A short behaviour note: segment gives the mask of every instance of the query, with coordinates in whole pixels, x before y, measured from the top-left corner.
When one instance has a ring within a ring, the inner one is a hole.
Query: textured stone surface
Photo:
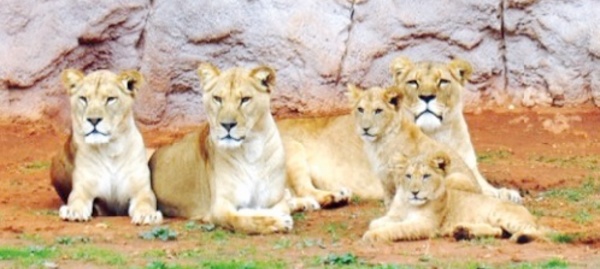
[[[592,0],[569,1],[565,0],[475,0],[445,1],[377,0],[352,2],[347,0],[291,1],[284,0],[214,1],[183,0],[69,1],[4,0],[0,12],[0,116],[35,118],[45,117],[66,118],[66,97],[58,78],[65,67],[80,68],[89,71],[106,68],[116,71],[128,68],[140,69],[146,75],[147,83],[140,92],[136,112],[141,124],[171,126],[197,123],[205,117],[199,100],[202,94],[195,70],[200,61],[209,61],[223,69],[236,65],[251,66],[266,64],[277,70],[277,89],[273,97],[273,110],[279,114],[319,114],[345,108],[346,104],[344,94],[346,82],[366,86],[389,84],[388,64],[394,58],[402,54],[417,60],[447,60],[455,56],[471,61],[476,71],[465,96],[467,107],[512,103],[518,105],[576,105],[592,99],[600,106],[600,18],[595,14],[600,8],[600,1]]]

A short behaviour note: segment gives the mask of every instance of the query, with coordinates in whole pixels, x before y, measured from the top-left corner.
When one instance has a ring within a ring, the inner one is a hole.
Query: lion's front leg
[[[393,223],[386,223],[381,226],[368,230],[364,235],[362,239],[371,242],[400,241],[407,241],[425,239],[430,238],[435,232],[435,227],[426,223],[427,219],[420,219],[418,220],[397,222]]]
[[[266,209],[255,209],[243,208],[238,210],[232,203],[222,198],[217,198],[211,212],[211,219],[214,223],[236,231],[241,231],[250,234],[267,234],[281,232],[287,232],[291,230],[293,226],[293,220],[290,214],[280,211],[282,210]],[[277,206],[283,206],[282,204],[278,204],[275,208],[281,209]]]
[[[75,185],[73,189],[69,195],[67,204],[60,207],[59,212],[59,217],[64,220],[69,221],[89,221],[91,218],[93,206],[93,202],[95,195],[93,192],[95,186],[84,185],[78,184],[80,185]]]
[[[160,224],[163,219],[162,213],[156,208],[156,199],[155,195],[152,191],[149,186],[143,188],[139,191],[131,198],[129,208],[129,215],[133,224],[140,225]]]

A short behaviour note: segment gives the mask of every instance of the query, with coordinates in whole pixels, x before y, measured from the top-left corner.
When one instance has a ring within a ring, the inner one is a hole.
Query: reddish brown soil
[[[309,267],[316,257],[323,257],[331,253],[353,253],[366,263],[390,263],[436,265],[470,260],[488,264],[504,264],[526,261],[541,261],[558,258],[568,261],[571,266],[596,268],[600,267],[600,191],[598,187],[600,168],[600,110],[593,108],[575,110],[563,109],[558,110],[485,112],[467,115],[473,141],[480,156],[489,156],[480,164],[483,174],[495,185],[517,188],[525,195],[525,205],[537,214],[540,223],[561,233],[575,235],[574,243],[567,244],[540,242],[518,245],[499,239],[488,242],[458,242],[445,238],[423,241],[370,245],[360,240],[370,220],[384,213],[378,202],[356,201],[345,207],[303,214],[297,219],[292,233],[284,235],[247,236],[225,232],[226,240],[216,239],[199,230],[186,229],[187,220],[169,219],[165,224],[180,233],[176,242],[149,241],[138,238],[139,233],[151,228],[131,226],[127,217],[98,217],[87,223],[71,223],[60,221],[55,212],[62,203],[48,182],[49,159],[62,145],[66,135],[47,124],[13,121],[0,121],[0,245],[27,246],[34,239],[50,245],[60,236],[86,236],[97,246],[120,251],[129,257],[132,264],[143,266],[151,261],[142,254],[153,249],[164,251],[166,260],[186,263],[184,252],[205,250],[204,258],[211,255],[236,259],[280,259],[297,268]],[[582,201],[574,201],[546,196],[544,192],[553,189],[577,188],[589,180],[596,182],[594,192]],[[166,131],[144,130],[148,146],[154,147],[171,142],[191,128]],[[544,119],[555,119],[557,114],[564,115],[569,126],[559,133],[552,133],[560,128],[557,124],[544,126]],[[81,263],[70,261],[68,257],[59,257],[56,262],[67,267],[78,267]],[[574,217],[583,208],[587,213],[583,219]],[[253,250],[245,253],[243,249],[251,246]]]

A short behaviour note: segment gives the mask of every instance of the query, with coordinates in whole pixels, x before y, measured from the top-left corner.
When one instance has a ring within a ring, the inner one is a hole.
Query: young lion
[[[394,241],[426,239],[439,234],[443,236],[453,236],[458,240],[484,236],[502,237],[505,232],[511,235],[510,240],[517,243],[526,243],[536,239],[543,239],[543,234],[538,228],[532,215],[523,206],[480,194],[448,189],[446,187],[448,172],[452,165],[450,157],[445,152],[441,151],[430,155],[424,155],[425,159],[419,157],[408,160],[401,155],[396,156],[389,167],[393,176],[397,191],[388,213],[383,217],[373,220],[363,238],[369,241]]]
[[[481,192],[481,189],[471,171],[460,157],[445,146],[428,137],[411,121],[405,118],[403,114],[398,112],[402,105],[402,95],[396,87],[384,88],[374,87],[367,90],[363,90],[353,85],[349,85],[349,97],[352,104],[355,123],[357,133],[363,138],[366,151],[372,166],[383,185],[384,191],[384,201],[387,206],[396,192],[396,186],[386,166],[387,162],[393,155],[402,154],[410,158],[429,152],[443,150],[449,152],[454,164],[448,171],[449,175],[449,187],[474,192]]]
[[[284,149],[280,136],[270,111],[270,94],[274,89],[275,73],[271,68],[263,66],[252,69],[233,68],[223,72],[211,64],[205,63],[199,66],[198,73],[202,83],[204,92],[202,99],[207,115],[208,123],[201,126],[199,131],[191,133],[173,144],[158,149],[149,162],[152,173],[152,185],[158,199],[158,205],[165,215],[197,219],[209,221],[227,228],[253,234],[262,234],[292,230],[293,221],[289,212],[300,208],[319,208],[318,203],[313,199],[291,199],[286,193],[286,171]]]
[[[162,213],[156,210],[156,198],[150,187],[150,177],[143,139],[135,124],[132,109],[135,95],[143,79],[141,74],[136,71],[124,71],[118,75],[106,70],[96,71],[85,76],[80,70],[67,69],[62,74],[62,80],[70,96],[72,127],[72,132],[63,149],[52,159],[51,174],[51,182],[65,205],[61,206],[59,213],[60,218],[69,221],[90,221],[94,204],[98,215],[123,215],[128,213],[134,224],[153,224],[162,222]]]
[[[405,112],[423,132],[435,140],[448,146],[460,155],[477,179],[484,194],[519,203],[522,199],[518,191],[504,188],[495,188],[482,176],[477,167],[476,155],[472,144],[463,112],[462,94],[465,84],[471,76],[472,68],[468,62],[458,59],[453,60],[446,64],[426,61],[414,63],[404,57],[399,57],[393,61],[390,68],[395,85],[402,88],[405,94],[404,103]]]

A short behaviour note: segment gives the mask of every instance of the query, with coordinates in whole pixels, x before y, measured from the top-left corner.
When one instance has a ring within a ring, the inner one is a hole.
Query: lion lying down
[[[364,234],[363,239],[370,241],[394,241],[426,239],[438,234],[444,236],[453,236],[458,240],[486,236],[500,237],[506,234],[510,235],[510,240],[517,243],[526,243],[536,239],[544,239],[544,234],[539,230],[534,218],[524,206],[485,195],[446,188],[448,172],[453,164],[446,152],[438,152],[408,160],[403,155],[398,155],[390,163],[388,167],[396,185],[396,192],[390,208],[385,216],[374,220],[370,223],[368,231]]]
[[[283,144],[276,125],[270,111],[270,93],[274,90],[275,74],[273,70],[263,66],[252,69],[234,68],[222,72],[211,64],[201,64],[198,69],[204,92],[202,99],[207,115],[208,123],[201,126],[198,131],[187,135],[181,140],[157,150],[149,162],[152,173],[152,186],[157,196],[159,208],[167,216],[182,217],[209,221],[227,228],[253,234],[257,233],[261,234],[288,231],[293,227],[293,221],[289,212],[304,209],[318,209],[323,204],[335,203],[348,198],[346,192],[334,193],[317,190],[308,183],[286,183],[286,158]],[[296,195],[308,197],[293,198],[286,191],[286,186],[292,187]]]
[[[51,168],[51,182],[65,205],[61,206],[59,213],[60,218],[69,221],[89,221],[94,207],[99,215],[130,215],[134,224],[153,224],[162,222],[162,213],[156,210],[156,198],[150,187],[150,177],[143,139],[135,124],[132,112],[132,107],[135,95],[143,79],[137,71],[125,71],[118,74],[103,70],[91,73],[86,76],[78,70],[66,69],[62,75],[62,80],[70,95],[72,131],[62,151],[53,158]]]

